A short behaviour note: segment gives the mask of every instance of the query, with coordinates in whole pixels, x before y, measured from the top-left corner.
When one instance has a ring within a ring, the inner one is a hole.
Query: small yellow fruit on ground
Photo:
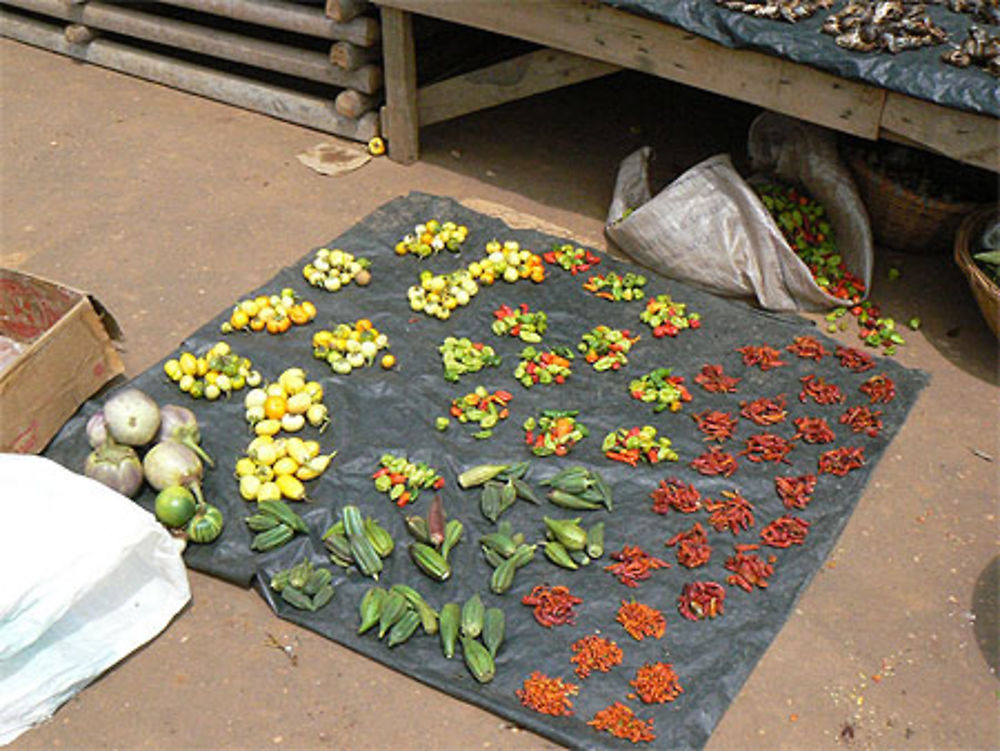
[[[380,363],[382,368],[388,370],[394,367],[396,363],[396,359],[394,355],[390,354],[385,354],[381,359]]]
[[[368,143],[368,151],[373,156],[380,156],[386,153],[386,146],[384,140],[379,137],[373,137]]]

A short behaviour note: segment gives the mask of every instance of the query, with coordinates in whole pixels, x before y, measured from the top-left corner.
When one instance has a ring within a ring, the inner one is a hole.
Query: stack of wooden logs
[[[121,4],[99,0],[0,0],[0,35],[231,104],[355,140],[366,141],[380,134],[379,108],[383,100],[380,26],[376,9],[366,0],[321,0],[160,0],[159,4]]]

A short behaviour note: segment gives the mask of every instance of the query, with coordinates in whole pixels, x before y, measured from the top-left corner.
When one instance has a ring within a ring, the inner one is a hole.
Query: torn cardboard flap
[[[79,406],[111,379],[124,372],[124,365],[115,345],[121,338],[121,328],[107,309],[91,295],[39,277],[8,269],[0,269],[0,334],[27,348],[0,374],[0,452],[39,453]]]

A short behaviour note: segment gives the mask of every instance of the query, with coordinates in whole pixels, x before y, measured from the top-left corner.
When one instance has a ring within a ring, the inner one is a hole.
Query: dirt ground
[[[327,136],[2,40],[2,183],[0,263],[92,291],[109,307],[125,330],[127,374],[136,375],[175,348],[186,334],[310,249],[338,235],[385,201],[414,189],[500,205],[558,226],[579,242],[605,248],[602,227],[618,161],[640,144],[655,146],[661,175],[668,178],[710,154],[731,150],[739,161],[753,109],[636,74],[622,74],[425,129],[422,161],[406,168],[381,158],[340,179],[321,176],[300,165],[294,156]],[[878,252],[874,295],[898,321],[919,315],[923,322],[897,358],[932,375],[931,382],[874,474],[834,551],[717,727],[708,749],[935,748],[987,749],[1000,747],[998,678],[984,654],[996,662],[996,572],[975,584],[997,554],[998,436],[997,347],[949,254],[925,257]],[[158,638],[103,676],[10,748],[169,749],[205,748],[388,749],[554,748],[553,744],[276,618],[256,594],[192,572],[193,602]],[[293,649],[297,663],[268,642],[271,637]],[[892,265],[903,272],[898,282],[885,281]]]

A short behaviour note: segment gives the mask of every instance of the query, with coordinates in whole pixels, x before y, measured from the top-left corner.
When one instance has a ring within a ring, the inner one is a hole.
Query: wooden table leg
[[[397,9],[381,7],[384,78],[386,101],[382,122],[388,142],[389,155],[392,160],[407,165],[417,160],[419,155],[419,128],[417,102],[416,56],[411,13]]]

